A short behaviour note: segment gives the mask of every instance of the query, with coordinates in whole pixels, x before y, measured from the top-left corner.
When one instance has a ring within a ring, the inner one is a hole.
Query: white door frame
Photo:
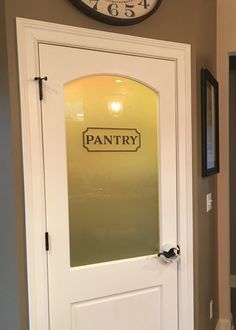
[[[49,330],[48,317],[47,257],[46,257],[44,235],[47,230],[45,213],[44,170],[42,140],[41,105],[39,99],[38,85],[33,78],[39,75],[39,56],[38,47],[39,43],[45,43],[128,54],[168,60],[176,62],[177,92],[176,98],[177,106],[177,134],[178,148],[177,153],[178,171],[177,175],[178,215],[178,239],[181,249],[181,258],[178,265],[179,309],[179,330],[194,330],[193,304],[193,221],[192,198],[192,139],[191,116],[191,83],[190,46],[188,45],[117,34],[25,19],[17,18],[18,55],[21,102],[22,134],[24,173],[27,255],[28,285],[30,330]]]

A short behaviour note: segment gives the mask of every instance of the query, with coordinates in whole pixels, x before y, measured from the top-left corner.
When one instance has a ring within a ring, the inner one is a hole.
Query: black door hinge
[[[45,232],[45,247],[46,251],[49,251],[49,233],[47,232]]]
[[[46,76],[42,78],[40,77],[34,77],[34,80],[37,81],[38,81],[39,87],[39,97],[40,101],[43,100],[43,80],[47,81],[48,78]]]

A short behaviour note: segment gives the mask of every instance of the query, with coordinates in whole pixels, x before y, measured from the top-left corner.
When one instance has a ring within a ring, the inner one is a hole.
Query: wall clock
[[[162,1],[163,0],[69,0],[70,2],[83,12],[88,15],[102,22],[114,25],[129,25],[138,23],[142,21],[154,13],[159,7]]]

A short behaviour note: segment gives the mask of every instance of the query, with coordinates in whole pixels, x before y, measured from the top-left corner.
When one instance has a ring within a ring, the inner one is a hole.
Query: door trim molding
[[[178,146],[177,150],[178,168],[177,178],[178,182],[177,191],[178,197],[178,241],[181,247],[181,257],[178,267],[179,305],[179,330],[194,330],[193,304],[193,217],[192,194],[192,136],[191,113],[191,62],[190,45],[176,43],[86,29],[27,19],[17,18],[17,33],[20,89],[21,101],[22,135],[25,196],[25,208],[28,284],[30,330],[49,329],[48,317],[47,259],[45,249],[44,234],[46,230],[44,187],[44,175],[41,122],[41,106],[38,96],[38,87],[33,78],[39,75],[39,58],[38,47],[39,43],[45,43],[98,50],[102,51],[123,53],[131,55],[163,59],[176,62],[177,96],[177,134]]]

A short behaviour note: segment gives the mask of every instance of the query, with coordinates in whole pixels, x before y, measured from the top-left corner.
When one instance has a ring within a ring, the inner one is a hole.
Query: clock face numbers
[[[127,20],[131,19],[138,18],[149,13],[156,6],[157,0],[81,0],[94,11],[114,18],[127,19]]]
[[[154,13],[159,7],[162,1],[163,0],[69,0],[71,3],[86,14],[102,22],[114,25],[129,25],[138,23],[142,21]]]

